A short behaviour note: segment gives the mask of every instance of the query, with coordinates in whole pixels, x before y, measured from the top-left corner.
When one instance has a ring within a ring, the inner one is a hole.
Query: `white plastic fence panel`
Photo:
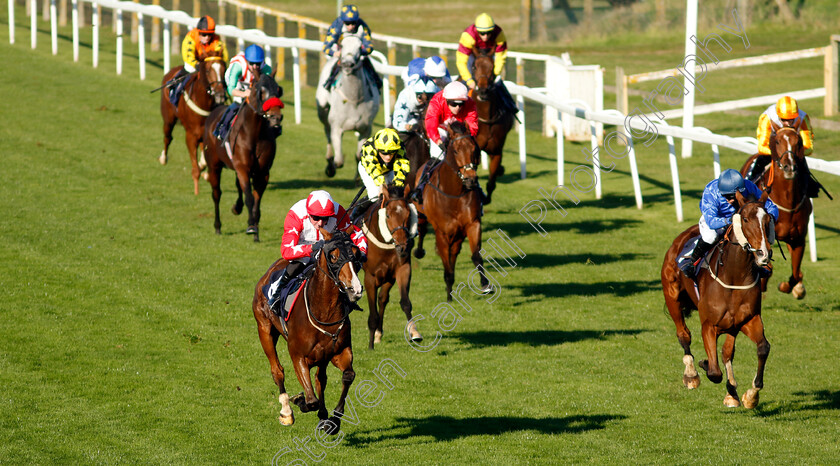
[[[552,57],[546,63],[546,90],[548,96],[559,100],[566,101],[573,99],[586,102],[592,111],[603,111],[603,71],[599,65],[576,65],[568,66],[560,58]],[[583,119],[574,117],[563,119],[564,136],[570,140],[583,142],[589,141],[591,137],[590,123]],[[545,112],[543,133],[549,137],[554,137],[554,128],[558,125],[557,112],[548,107]],[[603,139],[603,123],[595,122],[596,134],[599,144]]]

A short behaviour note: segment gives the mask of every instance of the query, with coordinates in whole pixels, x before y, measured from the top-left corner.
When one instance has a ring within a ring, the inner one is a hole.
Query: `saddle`
[[[676,258],[676,262],[679,264],[683,259],[691,254],[701,237],[699,234],[690,238],[686,243]],[[710,248],[705,255],[694,264],[695,269],[694,271],[696,276],[702,268],[708,268],[708,263],[707,258],[711,252],[715,249],[716,244]]]
[[[302,289],[302,285],[312,276],[316,264],[313,262],[305,267],[303,271],[296,276],[291,278],[283,288],[279,288],[279,283],[280,279],[283,275],[285,268],[279,269],[272,273],[267,284],[262,287],[262,291],[270,304],[270,309],[280,318],[286,334],[285,322],[289,320],[291,312]]]

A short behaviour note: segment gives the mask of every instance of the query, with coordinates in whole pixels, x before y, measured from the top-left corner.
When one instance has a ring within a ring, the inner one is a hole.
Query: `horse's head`
[[[401,259],[407,258],[412,245],[412,238],[417,235],[417,212],[414,206],[407,201],[404,196],[404,189],[391,185],[381,198],[385,212],[384,225],[380,222],[380,230],[384,226],[387,230],[394,243],[396,252]],[[385,232],[381,232],[384,236]]]
[[[261,116],[266,119],[270,128],[278,135],[281,133],[283,116],[282,111],[284,107],[283,103],[279,100],[283,93],[282,87],[277,84],[273,77],[267,75],[261,74],[259,78],[254,80],[250,90],[249,101],[253,106],[255,111]]]
[[[447,129],[449,136],[449,140],[447,148],[446,161],[455,171],[466,189],[470,190],[478,188],[477,167],[478,153],[479,153],[477,145],[465,124],[455,120]]]
[[[473,48],[473,54],[475,58],[473,68],[476,92],[476,98],[481,101],[488,100],[491,87],[495,79],[494,69],[495,65],[494,60],[494,50],[487,48]]]
[[[224,77],[226,68],[226,64],[221,56],[212,55],[204,58],[199,65],[199,72],[205,82],[207,89],[207,94],[211,95],[216,105],[220,105],[224,103],[226,98],[226,89]]]
[[[775,240],[775,227],[772,215],[768,214],[763,207],[767,196],[766,191],[759,200],[755,201],[751,198],[745,198],[739,193],[735,194],[741,209],[732,217],[732,231],[738,244],[745,250],[753,253],[756,265],[763,266],[768,264],[772,256],[772,245]]]
[[[772,124],[774,135],[771,141],[771,151],[773,162],[782,172],[785,179],[794,179],[796,175],[798,165],[804,160],[804,147],[801,140],[798,129],[793,127],[780,127]]]
[[[339,61],[342,71],[346,74],[352,74],[362,63],[361,58],[362,42],[360,38],[352,35],[344,36],[341,42]]]
[[[363,255],[359,249],[352,241],[348,233],[340,231],[331,234],[321,228],[321,232],[325,239],[325,243],[319,254],[318,260],[319,266],[335,284],[342,293],[346,295],[350,302],[357,302],[361,297],[363,288],[356,272],[362,268]]]

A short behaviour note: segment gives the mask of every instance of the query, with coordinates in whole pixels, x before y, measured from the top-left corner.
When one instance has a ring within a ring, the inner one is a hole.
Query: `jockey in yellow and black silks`
[[[410,163],[406,157],[404,148],[397,132],[391,128],[386,128],[377,132],[373,137],[369,138],[363,143],[361,159],[358,166],[360,177],[366,188],[367,198],[361,201],[353,213],[352,217],[356,218],[360,215],[385,192],[388,186],[404,187],[410,168]]]

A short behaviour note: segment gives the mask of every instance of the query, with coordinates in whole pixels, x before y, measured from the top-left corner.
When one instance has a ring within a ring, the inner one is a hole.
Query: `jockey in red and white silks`
[[[445,154],[445,142],[444,138],[449,137],[445,127],[455,121],[463,122],[467,127],[474,138],[478,131],[477,112],[475,102],[469,97],[466,85],[458,81],[447,84],[443,91],[437,93],[431,100],[426,111],[425,124],[427,135],[430,141],[430,156],[441,161]]]
[[[321,190],[311,192],[307,199],[303,199],[295,203],[288,212],[284,224],[284,233],[282,238],[281,253],[283,258],[289,261],[308,257],[323,246],[324,238],[320,231],[321,227],[328,232],[344,231],[352,226],[353,230],[351,238],[355,245],[366,255],[367,245],[365,236],[359,228],[352,224],[344,208],[333,200],[328,192]]]

